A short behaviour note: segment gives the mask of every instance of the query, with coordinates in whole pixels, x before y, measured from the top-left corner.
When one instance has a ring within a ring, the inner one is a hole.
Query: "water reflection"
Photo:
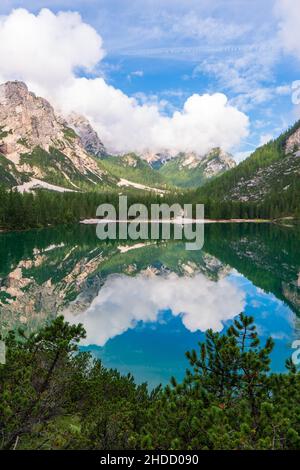
[[[0,325],[2,333],[21,325],[32,332],[59,313],[63,313],[70,322],[83,322],[88,333],[84,346],[103,359],[105,365],[117,368],[123,372],[133,372],[139,381],[148,379],[151,384],[168,381],[171,375],[182,375],[186,366],[184,352],[195,347],[208,327],[218,331],[228,326],[234,317],[242,311],[255,316],[262,338],[272,335],[276,341],[273,369],[283,370],[285,358],[291,355],[291,342],[299,338],[300,286],[299,280],[300,264],[300,226],[289,228],[262,224],[205,226],[205,244],[203,250],[196,252],[186,251],[183,243],[173,241],[148,244],[109,243],[101,242],[95,237],[95,226],[78,226],[18,233],[0,234]]]
[[[123,333],[129,329],[135,328],[136,324],[141,321],[149,323],[158,321],[160,311],[170,310],[175,317],[179,316],[185,328],[191,332],[204,331],[210,328],[220,332],[223,328],[223,322],[236,316],[243,310],[245,303],[245,295],[243,291],[225,278],[215,281],[210,280],[200,273],[190,277],[179,277],[176,273],[162,274],[158,271],[149,269],[135,277],[131,277],[124,275],[109,277],[88,309],[80,314],[75,316],[67,310],[64,314],[69,321],[83,324],[87,332],[86,344],[93,344],[104,346],[107,340]]]

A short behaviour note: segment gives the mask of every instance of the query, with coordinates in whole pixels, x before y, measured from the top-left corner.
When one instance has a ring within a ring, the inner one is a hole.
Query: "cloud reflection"
[[[109,277],[97,296],[86,311],[75,316],[69,311],[65,312],[66,319],[72,323],[82,323],[87,331],[87,337],[84,344],[94,344],[102,346],[110,339],[135,327],[138,321],[142,321],[146,323],[158,321],[159,312],[170,309],[174,316],[180,316],[183,324],[189,331],[194,332],[198,330],[204,331],[210,328],[216,331],[223,330],[223,322],[231,319],[242,311],[245,303],[244,292],[227,279],[221,279],[216,282],[208,279],[202,274],[197,274],[193,277],[184,278],[172,273],[164,276],[146,276],[142,274],[135,277],[123,275],[113,275]]]

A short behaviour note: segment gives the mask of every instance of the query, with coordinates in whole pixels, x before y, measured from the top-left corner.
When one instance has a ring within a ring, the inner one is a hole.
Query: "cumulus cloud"
[[[0,40],[1,76],[2,80],[9,79],[19,79],[38,84],[48,89],[60,85],[62,81],[68,81],[73,75],[77,66],[90,71],[104,56],[104,51],[102,47],[102,39],[93,28],[83,22],[79,14],[75,13],[62,12],[55,15],[48,9],[44,9],[36,16],[23,9],[16,9],[8,16],[0,16]]]
[[[86,344],[96,344],[102,346],[110,339],[135,327],[138,321],[149,322],[157,322],[160,311],[171,309],[173,316],[180,316],[185,327],[192,332],[205,331],[209,328],[220,332],[223,328],[223,322],[233,318],[243,310],[245,300],[244,293],[227,279],[221,279],[217,282],[207,279],[202,273],[190,278],[180,277],[173,273],[165,276],[148,277],[141,274],[135,277],[131,277],[124,275],[113,275],[108,279],[91,305],[86,312],[75,316],[71,314],[65,313],[66,320],[76,323],[82,322],[87,332]]]
[[[44,8],[37,16],[24,9],[16,9],[9,15],[0,18],[0,39],[1,81],[16,79],[24,80],[33,91],[48,98],[64,113],[74,111],[84,114],[92,123],[109,149],[118,152],[133,150],[140,152],[149,149],[159,151],[166,149],[176,152],[183,151],[196,151],[203,154],[215,145],[231,151],[248,133],[248,117],[227,101],[226,95],[220,93],[200,95],[196,93],[187,99],[182,110],[177,110],[167,117],[156,104],[140,103],[136,98],[128,96],[118,89],[108,84],[97,72],[105,54],[101,38],[95,29],[85,23],[78,13],[66,12],[55,14]]]

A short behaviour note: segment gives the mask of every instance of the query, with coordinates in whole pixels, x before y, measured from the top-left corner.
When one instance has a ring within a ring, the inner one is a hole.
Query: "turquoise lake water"
[[[270,224],[215,224],[205,226],[205,242],[202,251],[186,251],[184,243],[176,241],[150,243],[143,246],[133,242],[100,242],[96,236],[96,227],[80,225],[16,233],[0,233],[0,326],[3,333],[21,325],[33,332],[60,312],[69,322],[83,323],[88,334],[82,347],[102,359],[105,366],[116,368],[123,373],[132,373],[138,382],[147,381],[150,386],[168,382],[171,376],[182,378],[188,365],[184,353],[196,347],[208,328],[218,331],[224,330],[241,311],[254,316],[262,341],[271,335],[276,344],[272,357],[272,370],[283,371],[285,361],[293,352],[293,342],[300,338],[300,225],[282,226]]]

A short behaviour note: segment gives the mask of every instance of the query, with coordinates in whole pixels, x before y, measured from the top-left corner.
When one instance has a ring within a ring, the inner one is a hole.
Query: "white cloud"
[[[175,152],[192,150],[204,153],[213,146],[220,146],[229,151],[241,141],[248,133],[248,117],[228,103],[226,96],[220,93],[201,95],[195,94],[187,99],[181,111],[176,111],[169,117],[161,114],[159,106],[139,103],[136,99],[129,97],[121,91],[106,83],[104,79],[99,77],[85,78],[79,73],[82,69],[94,73],[104,55],[101,37],[93,28],[83,22],[79,14],[68,12],[54,14],[44,8],[38,15],[34,15],[23,9],[17,9],[9,15],[0,18],[0,54],[1,68],[0,77],[2,81],[16,79],[24,80],[34,91],[50,99],[65,112],[73,110],[85,114],[94,124],[105,144],[116,151],[136,150],[141,151],[148,149],[158,150],[169,149]]]
[[[132,76],[143,77],[144,73],[142,70],[135,70],[137,71],[133,71],[131,74]]]
[[[281,43],[282,47],[288,52],[296,56],[300,61],[300,31],[299,27],[300,21],[300,15],[299,0],[277,0],[275,10],[279,19],[279,36]]]
[[[220,44],[240,38],[242,36],[251,29],[250,25],[244,24],[232,23],[228,21],[225,21],[211,17],[202,17],[193,11],[191,11],[179,17],[171,17],[173,21],[171,31],[177,34],[179,33],[182,37],[196,38],[201,39],[213,44]]]
[[[216,282],[208,279],[202,274],[198,274],[191,278],[180,277],[173,273],[165,276],[148,277],[143,275],[132,277],[121,275],[110,276],[87,311],[75,316],[69,313],[65,313],[66,320],[76,323],[81,322],[88,333],[84,344],[96,344],[102,346],[110,339],[130,329],[134,328],[137,322],[157,322],[160,311],[170,309],[174,316],[180,316],[185,327],[192,332],[205,331],[209,328],[220,332],[223,328],[223,322],[231,319],[242,311],[245,303],[244,293],[227,279],[222,279]]]
[[[260,104],[268,102],[274,97],[274,90],[270,87],[271,88],[263,87],[254,88],[244,93],[241,93],[231,100],[232,105],[236,106],[240,109],[247,111],[255,107]]]
[[[292,86],[290,85],[280,85],[275,88],[275,92],[279,95],[288,95],[292,93]]]
[[[127,77],[128,81],[132,81],[130,80],[135,77],[139,77],[140,78],[144,76],[144,74],[143,70],[137,70],[135,71],[134,71],[128,74]]]
[[[39,84],[48,89],[60,85],[62,81],[67,82],[72,76],[77,66],[90,71],[104,56],[104,51],[102,47],[102,39],[93,28],[83,22],[79,14],[75,13],[62,12],[55,15],[49,9],[44,9],[36,16],[23,9],[16,9],[8,16],[0,16],[0,47],[1,69],[0,73],[2,80],[13,79],[21,79],[33,83]]]
[[[274,98],[276,94],[284,91],[281,89],[277,90],[273,83],[273,69],[279,57],[280,52],[279,43],[274,37],[261,39],[255,38],[251,45],[244,45],[237,46],[233,53],[230,49],[221,53],[208,56],[195,67],[193,74],[194,79],[203,74],[215,77],[220,88],[227,91],[236,98],[231,100],[232,104],[245,112],[257,106]]]

